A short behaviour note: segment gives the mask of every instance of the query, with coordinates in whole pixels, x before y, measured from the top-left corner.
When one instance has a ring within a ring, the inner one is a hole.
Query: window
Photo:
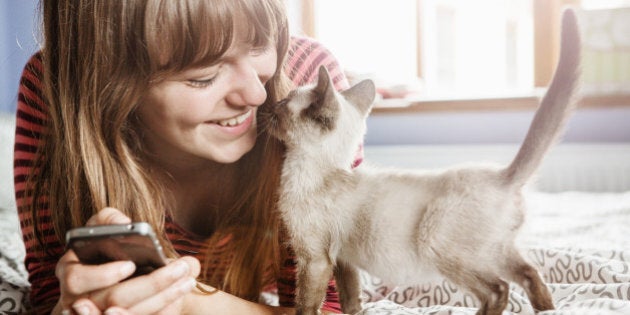
[[[532,89],[533,71],[533,36],[531,0],[484,0],[480,1],[450,0],[426,0],[420,2],[420,13],[418,17],[421,22],[421,36],[422,76],[425,80],[426,91],[436,91],[440,94],[454,94],[471,96],[521,93]]]
[[[626,7],[630,7],[630,0],[581,0],[581,7],[586,10],[599,9],[610,9]]]
[[[558,55],[561,10],[564,5],[580,5],[587,12],[605,9],[630,10],[630,0],[370,0],[288,0],[292,31],[314,37],[327,46],[337,57],[347,71],[358,78],[369,77],[374,79],[383,92],[402,91],[401,95],[410,89],[425,98],[470,98],[533,95],[536,87],[546,87],[553,73]],[[623,51],[585,51],[585,80],[605,90],[628,86],[630,81],[630,45],[617,45]],[[621,13],[623,17],[616,20],[619,25],[608,27],[625,30],[613,32],[617,37],[629,38],[630,13]],[[612,75],[615,85],[607,84],[605,89],[600,82]],[[595,35],[591,39],[601,41],[601,36]]]
[[[372,76],[383,84],[393,84],[417,79],[416,45],[417,47],[415,0],[378,1],[370,0],[339,0],[335,1],[316,1],[314,16],[315,36],[333,51],[346,69],[360,76]]]
[[[583,52],[582,69],[584,90],[591,94],[609,94],[629,91],[630,81],[630,0],[604,1],[583,0],[582,5],[584,9],[581,17],[583,36]]]
[[[340,60],[347,70],[361,77],[368,76],[374,78],[379,86],[384,88],[405,85],[432,95],[478,95],[531,90],[533,78],[533,38],[531,0],[395,0],[343,0],[331,1],[311,0],[301,2],[303,12],[311,11],[308,19],[313,24],[296,26],[301,30],[323,42]]]

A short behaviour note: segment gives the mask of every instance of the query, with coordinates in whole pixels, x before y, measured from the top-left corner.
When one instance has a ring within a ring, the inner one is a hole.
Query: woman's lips
[[[228,127],[226,126],[233,127],[239,125],[249,118],[252,114],[253,110],[250,110],[245,113],[235,117],[223,120],[213,121],[211,121],[211,123],[215,123],[220,125],[223,127]]]
[[[231,134],[240,134],[248,130],[252,124],[254,116],[254,110],[249,110],[248,112],[232,118],[221,120],[216,120],[207,122],[214,125],[220,129]]]

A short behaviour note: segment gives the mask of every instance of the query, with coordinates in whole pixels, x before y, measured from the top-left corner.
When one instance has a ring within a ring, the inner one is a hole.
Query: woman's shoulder
[[[28,59],[25,65],[25,70],[34,71],[38,72],[40,75],[43,67],[43,55],[41,50],[38,50]]]
[[[42,85],[43,79],[43,59],[41,51],[38,51],[30,57],[26,63],[23,69],[22,75],[20,81],[20,88],[25,87],[34,92],[41,94]]]
[[[323,64],[328,69],[334,84],[337,89],[346,89],[349,85],[340,63],[327,47],[318,41],[312,38],[301,36],[292,36],[289,47],[285,64],[285,70],[287,74],[296,86],[300,86],[313,83],[317,76],[319,67]]]
[[[31,116],[29,117],[17,117],[20,118],[32,118],[41,125],[41,120],[45,120],[47,113],[47,105],[43,93],[43,64],[41,50],[32,55],[25,65],[20,79],[18,97],[18,114],[22,113]]]
[[[20,80],[18,93],[16,117],[16,139],[15,154],[14,158],[18,159],[22,158],[29,159],[33,158],[34,148],[44,129],[45,124],[48,119],[48,106],[43,93],[43,65],[41,52],[36,52],[28,61],[24,67]]]

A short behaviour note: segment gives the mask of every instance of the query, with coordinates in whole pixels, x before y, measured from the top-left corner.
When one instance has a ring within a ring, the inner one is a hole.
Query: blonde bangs
[[[211,65],[219,60],[233,44],[237,31],[245,31],[245,40],[256,48],[261,48],[273,44],[277,45],[279,55],[283,56],[286,48],[284,44],[278,45],[287,41],[287,28],[281,1],[277,0],[245,0],[241,1],[227,0],[204,1],[194,0],[173,1],[169,0],[148,2],[145,18],[145,34],[152,78],[157,81],[164,76],[191,68]],[[245,25],[248,29],[239,29]]]

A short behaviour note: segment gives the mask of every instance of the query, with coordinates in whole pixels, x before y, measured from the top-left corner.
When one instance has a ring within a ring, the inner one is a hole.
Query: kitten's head
[[[365,133],[365,121],[370,111],[375,95],[375,87],[372,81],[365,80],[342,92],[337,92],[325,67],[321,66],[319,70],[318,82],[314,85],[300,88],[291,92],[287,98],[275,106],[268,106],[263,115],[269,133],[284,142],[288,150],[298,147],[308,151],[315,150],[320,153],[329,153],[341,156],[349,152],[352,158],[362,140]]]

